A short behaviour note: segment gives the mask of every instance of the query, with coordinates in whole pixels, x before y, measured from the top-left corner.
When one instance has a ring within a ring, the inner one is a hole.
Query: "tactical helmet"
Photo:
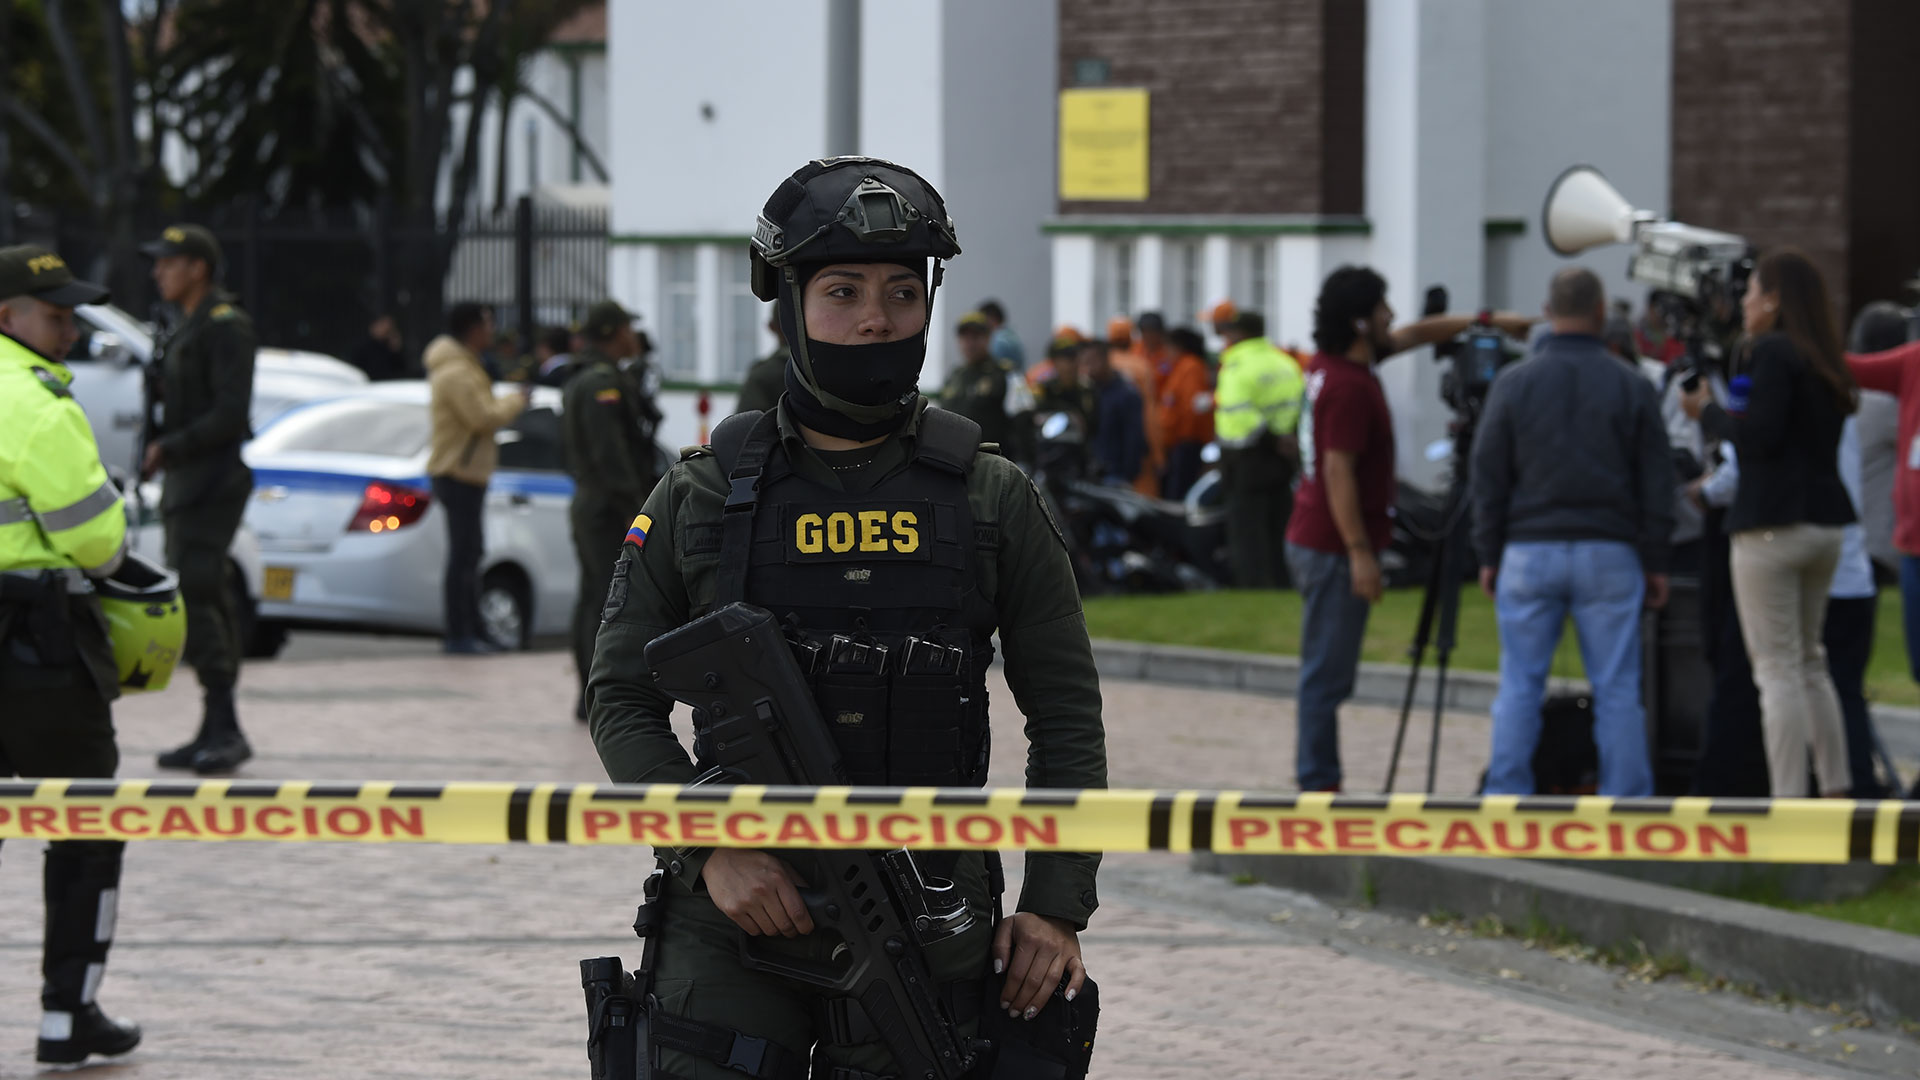
[[[764,302],[785,298],[792,311],[782,311],[783,325],[791,318],[789,342],[798,376],[808,391],[837,411],[871,421],[889,413],[887,407],[849,403],[820,390],[799,298],[810,268],[837,262],[898,262],[909,265],[933,259],[927,278],[926,298],[929,329],[934,295],[944,273],[940,262],[960,254],[953,223],[938,192],[918,174],[901,165],[873,157],[845,156],[812,161],[783,182],[760,213],[750,247],[752,290]],[[923,352],[927,329],[920,334]]]
[[[178,592],[178,575],[130,551],[113,575],[94,583],[107,623],[121,688],[128,693],[165,690],[179,660],[186,631],[184,609]]]

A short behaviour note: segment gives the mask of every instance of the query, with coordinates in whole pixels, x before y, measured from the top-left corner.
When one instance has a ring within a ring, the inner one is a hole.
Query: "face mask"
[[[811,367],[811,386],[798,349],[790,356],[786,374],[789,402],[806,426],[843,438],[871,439],[892,432],[914,403],[926,353],[926,331],[898,340],[862,345],[829,344],[801,334],[797,316],[799,299],[784,280],[781,284],[779,316],[787,341],[804,341],[805,359]]]

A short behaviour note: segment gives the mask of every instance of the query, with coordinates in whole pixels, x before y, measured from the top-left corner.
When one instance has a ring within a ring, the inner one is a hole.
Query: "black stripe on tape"
[[[1873,801],[1857,805],[1852,814],[1849,833],[1849,861],[1870,861],[1872,854],[1874,828],[1878,804]]]
[[[1173,795],[1156,793],[1150,805],[1148,844],[1149,850],[1167,850],[1170,846],[1171,818],[1175,799]]]
[[[435,785],[396,785],[391,789],[390,797],[400,799],[429,800],[435,800],[443,798],[445,785],[433,784]]]
[[[1427,796],[1422,800],[1421,807],[1422,811],[1455,812],[1471,812],[1480,810],[1482,806],[1481,800],[1474,797],[1446,796]],[[1522,799],[1523,804],[1528,800]]]
[[[163,782],[149,783],[145,793],[147,797],[170,798],[192,798],[200,793],[202,785],[196,782]]]
[[[357,799],[363,788],[362,784],[314,784],[308,789],[307,796],[311,798],[346,799]]]
[[[810,805],[817,801],[813,792],[804,790],[800,791],[789,789],[782,790],[769,790],[763,794],[761,802],[768,804],[797,804]]]
[[[848,795],[847,800],[848,805],[875,805],[898,806],[903,802],[904,793],[903,789],[883,789],[878,791],[866,792],[855,790]]]
[[[96,781],[76,780],[69,784],[66,793],[68,797],[85,798],[112,798],[118,793],[119,783],[112,781]]]
[[[529,806],[533,790],[531,785],[520,785],[515,788],[510,797],[507,813],[506,831],[508,842],[527,842],[527,831]]]
[[[1217,796],[1211,795],[1203,795],[1193,805],[1190,838],[1190,847],[1197,852],[1211,849],[1213,840],[1213,824]]]
[[[1762,798],[1740,797],[1716,797],[1711,800],[1708,809],[1709,815],[1731,815],[1768,816],[1772,808],[1770,800]]]
[[[564,844],[568,839],[568,824],[570,804],[575,792],[571,785],[554,789],[547,811],[548,839],[549,843]]]
[[[1080,793],[1076,791],[1054,791],[1037,790],[1024,793],[1020,802],[1020,806],[1077,806],[1080,799]]]
[[[650,796],[645,792],[634,793],[623,791],[600,789],[594,791],[591,797],[592,801],[621,801],[625,802],[644,801]],[[769,796],[768,801],[775,801]]]
[[[1573,811],[1576,805],[1576,798],[1569,796],[1523,796],[1516,803],[1516,810],[1522,813],[1565,813]],[[1430,810],[1436,808],[1429,803]]]
[[[1642,798],[1633,800],[1615,799],[1611,808],[1614,813],[1632,814],[1670,815],[1675,804],[1673,798]]]
[[[280,796],[282,785],[277,782],[249,781],[232,783],[227,790],[227,796],[233,798],[261,798],[276,799]]]
[[[1896,845],[1896,857],[1898,861],[1909,862],[1920,861],[1920,806],[1904,805],[1899,815]]]
[[[1386,810],[1389,805],[1389,798],[1385,796],[1336,796],[1332,803],[1332,810]]]
[[[940,791],[935,794],[931,803],[936,806],[987,806],[991,800],[990,794],[984,791],[977,792],[967,791]]]
[[[38,786],[36,783],[26,783],[8,780],[10,781],[0,781],[0,798],[28,798],[33,796]]]
[[[1298,797],[1291,795],[1258,795],[1246,794],[1241,796],[1238,806],[1244,809],[1294,809],[1298,807]]]

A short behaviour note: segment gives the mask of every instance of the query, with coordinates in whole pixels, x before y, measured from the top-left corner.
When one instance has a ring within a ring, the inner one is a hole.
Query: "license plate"
[[[288,601],[292,598],[296,569],[288,567],[266,567],[264,571],[263,588],[263,599],[275,601]]]

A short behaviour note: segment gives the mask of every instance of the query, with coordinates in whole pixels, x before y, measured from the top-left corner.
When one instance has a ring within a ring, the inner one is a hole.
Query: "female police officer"
[[[593,737],[614,781],[685,783],[699,772],[668,726],[672,702],[654,688],[642,651],[649,640],[735,599],[768,608],[801,635],[854,634],[890,647],[880,670],[818,674],[814,690],[855,784],[982,784],[987,770],[986,676],[995,629],[1005,651],[1007,680],[1026,719],[1030,787],[1104,788],[1106,768],[1097,679],[1067,552],[1030,481],[979,440],[974,423],[928,405],[917,393],[940,262],[960,252],[941,196],[913,171],[875,158],[847,157],[812,162],[787,179],[765,205],[752,245],[755,293],[777,305],[790,353],[785,394],[773,414],[744,414],[717,429],[713,446],[690,449],[651,495],[623,546],[605,608],[588,689]],[[808,872],[806,853],[721,849],[664,852],[674,875],[652,988],[662,1010],[770,1047],[758,1076],[800,1076],[815,1045],[828,1076],[887,1075],[892,1057],[854,1004],[822,1000],[798,984],[739,964],[741,931],[800,958],[826,960],[832,943],[819,940],[796,889]],[[1084,981],[1077,934],[1095,907],[1096,854],[1030,853],[1016,915],[928,948],[928,962],[963,1015],[988,969],[1005,974],[1000,1007],[1031,1020],[1065,977],[1070,994]],[[931,852],[979,911],[990,902],[984,858]],[[656,1045],[656,1067],[678,1077],[736,1076],[719,1061]],[[916,673],[910,644],[932,641],[956,661]],[[731,493],[747,493],[745,528],[722,526],[723,510]]]

